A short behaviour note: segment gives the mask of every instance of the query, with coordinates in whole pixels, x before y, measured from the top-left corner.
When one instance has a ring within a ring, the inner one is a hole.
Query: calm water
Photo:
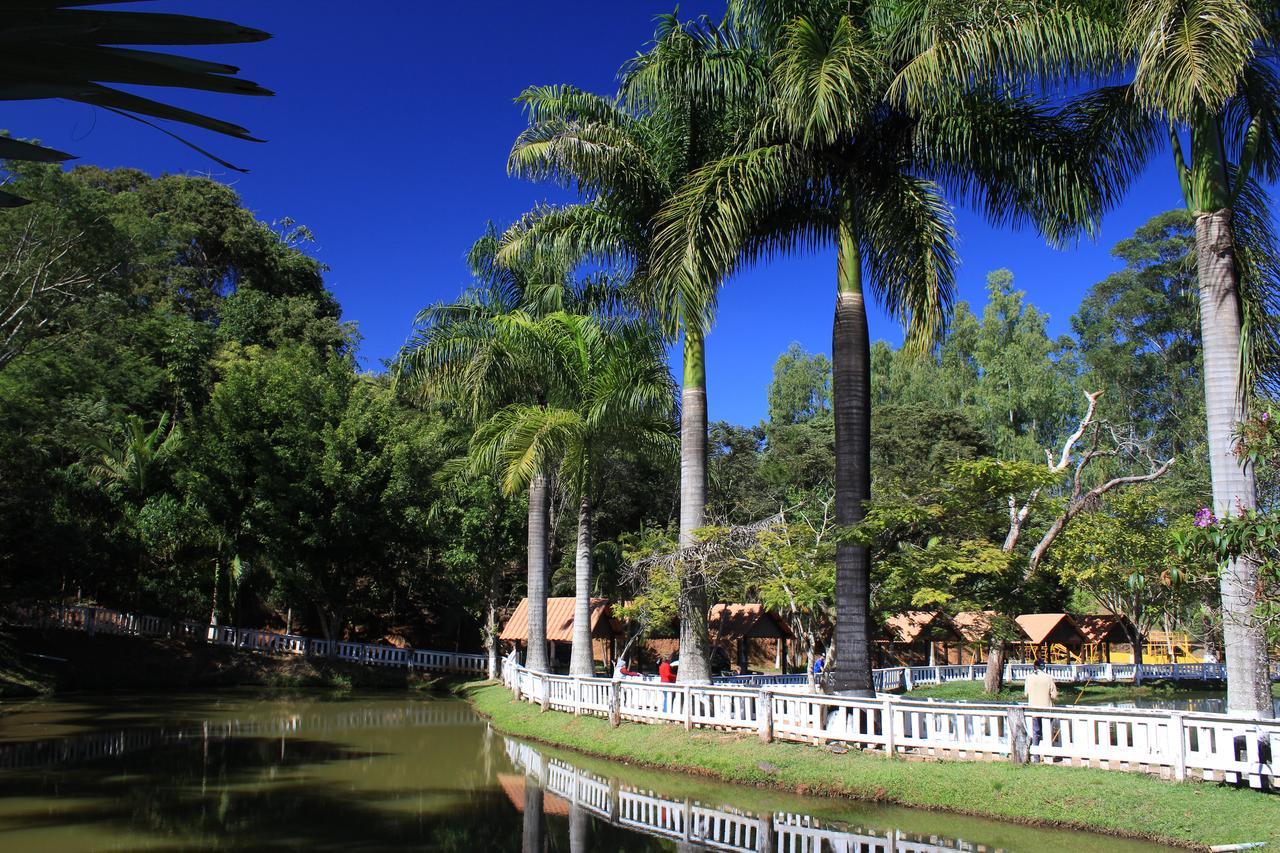
[[[760,789],[712,784],[675,774],[661,774],[530,747],[494,732],[462,702],[382,695],[278,698],[238,692],[203,694],[147,694],[5,703],[0,718],[0,851],[295,849],[300,850],[582,851],[847,849],[980,850],[1151,851],[1157,847],[1086,834],[1039,831],[987,821],[786,795]],[[693,838],[716,836],[719,846],[676,841],[688,831]],[[787,846],[800,837],[825,839],[825,846]]]
[[[1087,694],[1081,698],[1078,704],[1104,707],[1157,709],[1207,713],[1226,713],[1226,698],[1223,692],[1203,691],[1205,692],[1181,692],[1175,697],[1154,696],[1119,702],[1111,701],[1106,698],[1092,699]],[[1280,717],[1280,697],[1274,701],[1275,714]]]

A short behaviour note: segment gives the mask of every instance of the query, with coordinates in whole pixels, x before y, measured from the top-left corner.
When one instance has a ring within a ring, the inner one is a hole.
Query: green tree
[[[674,15],[661,16],[652,47],[624,67],[621,99],[610,100],[567,86],[533,87],[521,95],[531,121],[512,149],[508,170],[529,177],[551,180],[577,190],[585,199],[580,204],[535,209],[507,235],[510,252],[551,252],[574,263],[584,259],[616,264],[630,273],[633,301],[660,316],[668,333],[683,332],[683,385],[681,410],[680,535],[683,548],[696,542],[695,531],[703,525],[708,498],[708,434],[705,347],[720,277],[690,286],[682,276],[654,276],[652,220],[697,169],[723,155],[758,95],[762,74],[753,51],[740,40],[738,32],[702,19],[683,23]],[[705,682],[709,677],[709,648],[705,622],[708,603],[700,598],[696,583],[682,597],[680,681]]]
[[[1191,216],[1180,209],[1155,216],[1111,252],[1126,267],[1092,286],[1072,320],[1083,372],[1081,385],[1107,391],[1101,401],[1102,415],[1116,421],[1129,420],[1157,454],[1179,457],[1178,468],[1161,490],[1171,511],[1189,514],[1204,503],[1202,497],[1209,489],[1197,295],[1194,262],[1194,230]]]
[[[532,370],[549,378],[546,399],[535,404],[517,403],[504,406],[479,425],[470,445],[473,464],[480,470],[498,470],[508,495],[526,489],[534,478],[554,468],[578,504],[575,593],[575,616],[570,668],[571,675],[591,675],[593,670],[590,612],[594,550],[593,510],[601,488],[600,469],[604,457],[623,445],[660,447],[672,438],[675,409],[674,389],[656,333],[649,327],[612,323],[584,315],[555,313],[539,319],[515,314],[507,319],[519,329],[521,357],[533,363]]]
[[[1171,526],[1190,527],[1189,517],[1169,519],[1165,500],[1152,486],[1109,495],[1096,510],[1079,516],[1057,546],[1051,561],[1065,586],[1081,590],[1109,612],[1125,615],[1131,624],[1130,639],[1135,651],[1135,663],[1141,665],[1144,637],[1166,617],[1177,616],[1180,609],[1206,578],[1188,578],[1177,555]],[[1141,680],[1141,669],[1135,669],[1135,683]]]
[[[1112,171],[1111,185],[1122,188],[1152,159],[1169,151],[1186,206],[1194,219],[1208,445],[1214,509],[1220,515],[1256,506],[1256,487],[1251,468],[1236,455],[1233,429],[1246,418],[1251,384],[1267,375],[1279,346],[1272,315],[1280,268],[1264,186],[1280,177],[1280,85],[1273,60],[1280,27],[1272,2],[1213,0],[1201,3],[1124,0],[1062,0],[1020,8],[996,9],[992,15],[952,35],[900,77],[898,87],[907,103],[928,103],[978,79],[1054,92],[1094,85],[1067,110],[1079,130],[1078,161],[1100,164]],[[1246,555],[1225,565],[1220,578],[1228,672],[1228,707],[1233,713],[1273,717],[1264,623],[1253,613],[1259,568]],[[1050,201],[1066,211],[1065,219],[1079,221],[1077,201],[1071,194],[1049,194]]]
[[[694,283],[716,281],[745,263],[776,253],[835,244],[837,304],[833,326],[833,408],[835,419],[837,520],[846,526],[860,520],[870,493],[870,342],[867,331],[865,289],[908,328],[908,346],[923,351],[933,346],[946,323],[953,295],[954,228],[942,190],[951,188],[1001,222],[1039,212],[1037,182],[1066,180],[1090,203],[1100,191],[1093,181],[1055,167],[1063,158],[1063,135],[1050,116],[1034,103],[1004,99],[993,89],[965,85],[956,96],[902,110],[887,102],[896,74],[943,36],[950,21],[918,18],[914,7],[880,3],[809,2],[781,5],[743,0],[731,9],[769,56],[771,98],[737,151],[698,172],[657,219],[660,269]],[[848,539],[837,547],[838,606],[835,681],[838,690],[872,691],[868,555],[862,544]]]
[[[568,309],[607,306],[611,295],[592,280],[574,280],[562,260],[550,256],[499,258],[499,234],[492,226],[469,252],[469,264],[477,284],[452,303],[437,303],[420,312],[414,336],[402,352],[396,365],[397,382],[426,398],[454,402],[472,424],[480,424],[508,406],[548,407],[557,378],[546,371],[527,332],[531,321]],[[553,459],[540,454],[526,465],[528,490],[527,592],[529,607],[528,667],[540,671],[547,671],[546,604],[550,559],[550,508]]]
[[[831,386],[831,363],[823,353],[809,355],[795,342],[774,363],[773,378],[767,392],[769,419],[771,424],[793,424],[809,420],[830,410]]]

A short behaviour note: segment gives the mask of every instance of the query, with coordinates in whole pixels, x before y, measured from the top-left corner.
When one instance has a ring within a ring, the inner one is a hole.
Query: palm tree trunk
[[[548,670],[546,631],[549,508],[549,483],[546,474],[536,474],[530,482],[528,506],[527,583],[528,645],[526,666],[535,671],[544,672]]]
[[[547,847],[545,819],[544,792],[539,781],[531,775],[525,775],[524,807],[522,818],[522,840],[521,853],[544,853]]]
[[[833,407],[835,430],[835,509],[837,525],[848,526],[864,519],[866,501],[870,499],[870,340],[862,283],[861,261],[856,236],[847,219],[840,224],[838,263],[838,293],[833,326]],[[873,695],[871,641],[869,552],[866,547],[849,542],[840,542],[836,554],[836,645],[840,652],[830,679],[833,690],[854,695]]]
[[[703,526],[707,486],[707,402],[705,360],[705,341],[701,332],[686,327],[684,353],[684,385],[682,393],[680,507],[679,546],[684,549],[696,543],[694,532]],[[695,575],[692,568],[685,566],[680,601],[680,634],[678,682],[707,683],[710,679],[710,652],[706,620],[709,605],[703,578]]]
[[[1229,209],[1197,213],[1196,237],[1207,422],[1214,511],[1219,518],[1256,507],[1256,489],[1252,467],[1236,456],[1234,430],[1246,418],[1247,410],[1241,374],[1241,314],[1234,244]],[[1253,559],[1240,556],[1221,571],[1220,584],[1223,612],[1224,652],[1228,678],[1228,713],[1255,717],[1272,717],[1274,712],[1270,696],[1265,627],[1256,615],[1259,568]]]
[[[590,621],[592,573],[592,534],[591,529],[592,509],[586,485],[581,490],[577,539],[576,562],[575,611],[570,666],[570,675],[591,676],[594,671]]]

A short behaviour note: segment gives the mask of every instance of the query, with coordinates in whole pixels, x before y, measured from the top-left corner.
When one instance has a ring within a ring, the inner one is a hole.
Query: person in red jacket
[[[665,683],[674,683],[677,679],[669,658],[664,656],[659,665],[658,670],[660,682]]]

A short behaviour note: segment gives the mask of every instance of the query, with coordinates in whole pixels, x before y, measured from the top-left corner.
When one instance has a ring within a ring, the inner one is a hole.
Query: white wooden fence
[[[520,698],[549,710],[608,717],[612,722],[675,723],[683,726],[758,733],[763,742],[777,739],[822,745],[836,742],[893,756],[1026,761],[1151,773],[1176,780],[1196,778],[1274,789],[1280,779],[1273,753],[1280,745],[1280,720],[1251,720],[1228,715],[1155,710],[1068,707],[1034,708],[1015,705],[925,701],[883,694],[873,698],[856,698],[807,692],[786,687],[700,686],[628,679],[614,680],[537,673],[504,659],[503,681]]]
[[[986,664],[887,668],[873,670],[873,683],[877,691],[890,692],[959,681],[976,681],[985,679],[987,668]],[[1046,670],[1057,682],[1076,683],[1120,683],[1133,681],[1136,666],[1132,664],[1074,664],[1046,666]],[[1226,679],[1225,665],[1218,663],[1196,664],[1142,664],[1143,681],[1160,680],[1221,681]],[[808,677],[803,674],[757,675],[719,677],[712,680],[715,684],[756,687],[808,685]],[[1004,677],[1006,681],[1023,681],[1033,668],[1033,664],[1011,663],[1005,665]],[[1280,678],[1280,668],[1273,672],[1273,678]]]
[[[334,658],[353,663],[404,668],[437,672],[479,674],[487,673],[487,657],[479,654],[401,648],[389,645],[326,640],[260,630],[203,624],[192,621],[177,621],[154,616],[126,613],[98,607],[72,607],[56,606],[41,614],[35,621],[87,632],[203,640],[216,644],[273,655],[294,655],[318,658]]]
[[[527,745],[507,737],[505,747],[508,758],[534,782],[571,805],[602,820],[662,838],[685,842],[706,849],[760,853],[779,851],[829,851],[833,853],[946,853],[984,849],[961,839],[917,836],[896,830],[879,831],[871,828],[828,825],[809,815],[786,812],[753,813],[722,806],[716,807],[694,800],[668,798],[653,791],[611,781],[555,759],[548,758]]]

